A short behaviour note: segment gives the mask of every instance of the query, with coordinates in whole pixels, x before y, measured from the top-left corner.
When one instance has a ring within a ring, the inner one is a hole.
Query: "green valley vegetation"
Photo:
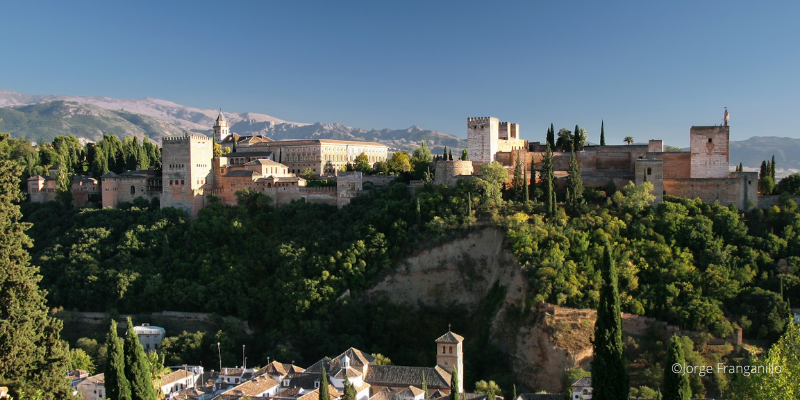
[[[540,301],[574,308],[599,308],[605,243],[613,243],[621,311],[656,318],[685,329],[726,337],[739,325],[748,339],[777,340],[785,330],[789,302],[800,305],[800,212],[794,202],[784,197],[776,208],[743,212],[728,206],[666,196],[658,207],[648,207],[652,184],[629,185],[621,190],[585,188],[583,199],[567,214],[556,197],[567,198],[553,183],[550,167],[544,163],[541,175],[545,183],[545,202],[521,200],[502,188],[508,177],[491,164],[484,167],[484,177],[467,177],[451,187],[422,185],[411,195],[406,184],[398,183],[369,190],[343,208],[300,202],[274,208],[258,193],[242,191],[238,207],[223,207],[213,196],[194,221],[177,209],[151,209],[149,202],[139,201],[113,209],[72,209],[60,203],[23,204],[24,220],[33,224],[33,262],[40,267],[50,306],[74,310],[111,311],[136,314],[164,310],[209,312],[246,319],[259,332],[251,339],[240,338],[221,323],[214,331],[174,333],[163,344],[168,363],[217,363],[216,342],[220,342],[223,363],[236,364],[236,341],[246,340],[256,362],[265,363],[267,357],[301,363],[340,353],[342,344],[390,356],[398,365],[434,365],[429,342],[450,321],[465,321],[457,328],[474,338],[465,348],[465,381],[493,380],[508,391],[515,384],[500,350],[488,341],[489,320],[473,310],[413,308],[392,304],[390,299],[365,299],[361,294],[394,269],[396,260],[479,227],[494,226],[502,229],[531,287],[520,316]],[[667,346],[662,343],[646,353],[625,341],[625,352],[632,363],[631,384],[655,388],[660,385]],[[397,165],[413,164],[404,174],[409,180],[428,156],[421,152],[413,157],[397,155]],[[694,394],[721,389],[726,382],[691,380]],[[401,328],[410,324],[418,327],[412,335]],[[98,350],[94,365],[105,366]],[[488,298],[482,307],[496,310]],[[687,350],[687,358],[704,349]]]
[[[753,358],[749,364],[741,365],[725,366],[736,379],[731,385],[730,398],[760,400],[784,398],[798,398],[800,394],[800,383],[796,378],[800,373],[800,354],[796,351],[800,345],[800,326],[788,320],[787,329],[780,339],[772,346],[766,354]]]
[[[22,393],[47,399],[60,399],[69,397],[69,383],[64,374],[68,366],[68,346],[58,337],[63,323],[49,315],[45,303],[45,291],[39,288],[38,268],[30,265],[30,257],[27,250],[33,244],[25,232],[31,227],[30,223],[21,222],[22,215],[17,203],[20,199],[19,182],[21,168],[16,162],[9,159],[9,136],[4,134],[0,136],[0,233],[0,322],[0,382],[11,390],[12,396],[19,397]]]

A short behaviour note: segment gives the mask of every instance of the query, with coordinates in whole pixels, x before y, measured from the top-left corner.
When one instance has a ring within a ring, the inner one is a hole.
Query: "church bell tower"
[[[230,135],[228,123],[224,116],[222,111],[220,110],[218,117],[213,128],[214,130],[214,135],[218,143],[224,142],[224,139]]]
[[[457,370],[458,376],[459,393],[464,393],[463,386],[464,377],[463,362],[463,337],[449,331],[437,339],[436,338],[437,365],[445,370],[449,373],[453,372],[454,366]]]

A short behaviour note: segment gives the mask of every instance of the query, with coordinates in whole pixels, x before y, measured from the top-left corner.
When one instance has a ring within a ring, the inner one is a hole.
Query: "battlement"
[[[716,125],[714,126],[691,126],[690,133],[698,132],[699,133],[722,132],[729,132],[730,126],[722,126]]]
[[[492,117],[470,117],[469,119],[468,117],[468,122],[473,123],[471,122],[481,123],[485,123],[489,122]]]
[[[174,144],[185,143],[194,141],[195,142],[207,142],[213,139],[201,134],[192,134],[187,136],[182,136],[166,137],[162,138],[162,145],[170,144]]]

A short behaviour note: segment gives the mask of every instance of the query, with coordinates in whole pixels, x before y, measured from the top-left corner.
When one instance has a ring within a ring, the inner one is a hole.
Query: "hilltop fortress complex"
[[[121,202],[130,202],[139,197],[149,201],[158,199],[162,207],[175,207],[187,210],[193,218],[209,201],[207,196],[214,193],[224,205],[237,205],[236,191],[248,189],[269,195],[275,206],[299,199],[340,206],[346,204],[363,189],[363,184],[383,185],[392,181],[392,177],[363,175],[359,172],[341,172],[342,168],[361,154],[366,155],[370,164],[388,161],[388,147],[379,143],[320,139],[282,140],[277,142],[262,136],[240,136],[232,133],[221,111],[214,126],[214,139],[200,134],[164,138],[162,144],[162,170],[129,171],[119,174],[110,172],[97,179],[75,176],[72,185],[74,205],[88,205],[90,195],[100,193],[103,207],[115,207]],[[758,204],[757,172],[729,172],[729,125],[716,126],[693,126],[690,130],[690,152],[665,152],[662,140],[651,140],[646,144],[588,146],[576,153],[585,186],[601,187],[613,184],[619,189],[631,181],[638,185],[646,181],[654,185],[655,204],[661,203],[664,195],[701,199],[745,209],[752,203]],[[434,166],[436,183],[454,185],[458,178],[472,175],[479,165],[496,161],[511,171],[519,158],[532,178],[541,167],[546,148],[540,143],[520,139],[520,124],[500,121],[493,117],[467,118],[469,161],[437,161]],[[48,177],[35,176],[28,179],[28,191],[33,202],[55,200],[55,170],[51,169]],[[558,184],[563,185],[572,153],[554,150],[554,169]],[[336,186],[309,187],[299,174],[307,169],[320,176],[336,177]],[[232,152],[219,157],[213,157],[215,141]]]
[[[654,185],[655,204],[660,203],[665,195],[689,198],[699,198],[708,203],[718,202],[726,205],[733,204],[740,209],[746,209],[751,201],[758,205],[757,172],[729,172],[729,125],[717,126],[693,126],[690,130],[690,148],[689,152],[677,151],[665,151],[663,140],[651,140],[646,144],[587,146],[575,154],[582,171],[582,178],[586,186],[599,187],[613,184],[619,189],[631,181],[639,185],[646,181]],[[519,124],[498,121],[495,117],[467,118],[468,147],[471,162],[455,161],[444,162],[436,166],[436,180],[444,184],[453,184],[458,177],[472,174],[478,165],[496,161],[512,171],[519,157],[527,170],[529,177],[536,176],[530,170],[540,170],[547,147],[539,142],[530,142],[519,139]],[[567,173],[572,153],[553,150],[554,169],[558,184],[562,185]]]

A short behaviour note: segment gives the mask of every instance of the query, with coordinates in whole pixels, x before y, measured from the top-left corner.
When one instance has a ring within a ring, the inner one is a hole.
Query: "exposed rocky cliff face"
[[[594,319],[592,311],[558,309],[558,313],[541,309],[525,309],[525,297],[528,291],[528,285],[524,274],[506,243],[503,232],[495,228],[486,228],[468,234],[463,237],[420,252],[401,261],[394,273],[387,276],[366,293],[371,296],[387,295],[392,301],[413,306],[421,305],[439,307],[454,305],[478,308],[496,282],[505,288],[506,297],[492,322],[490,341],[500,347],[509,359],[518,383],[535,390],[560,391],[564,372],[570,368],[583,365],[589,361],[592,353],[591,341]]]

